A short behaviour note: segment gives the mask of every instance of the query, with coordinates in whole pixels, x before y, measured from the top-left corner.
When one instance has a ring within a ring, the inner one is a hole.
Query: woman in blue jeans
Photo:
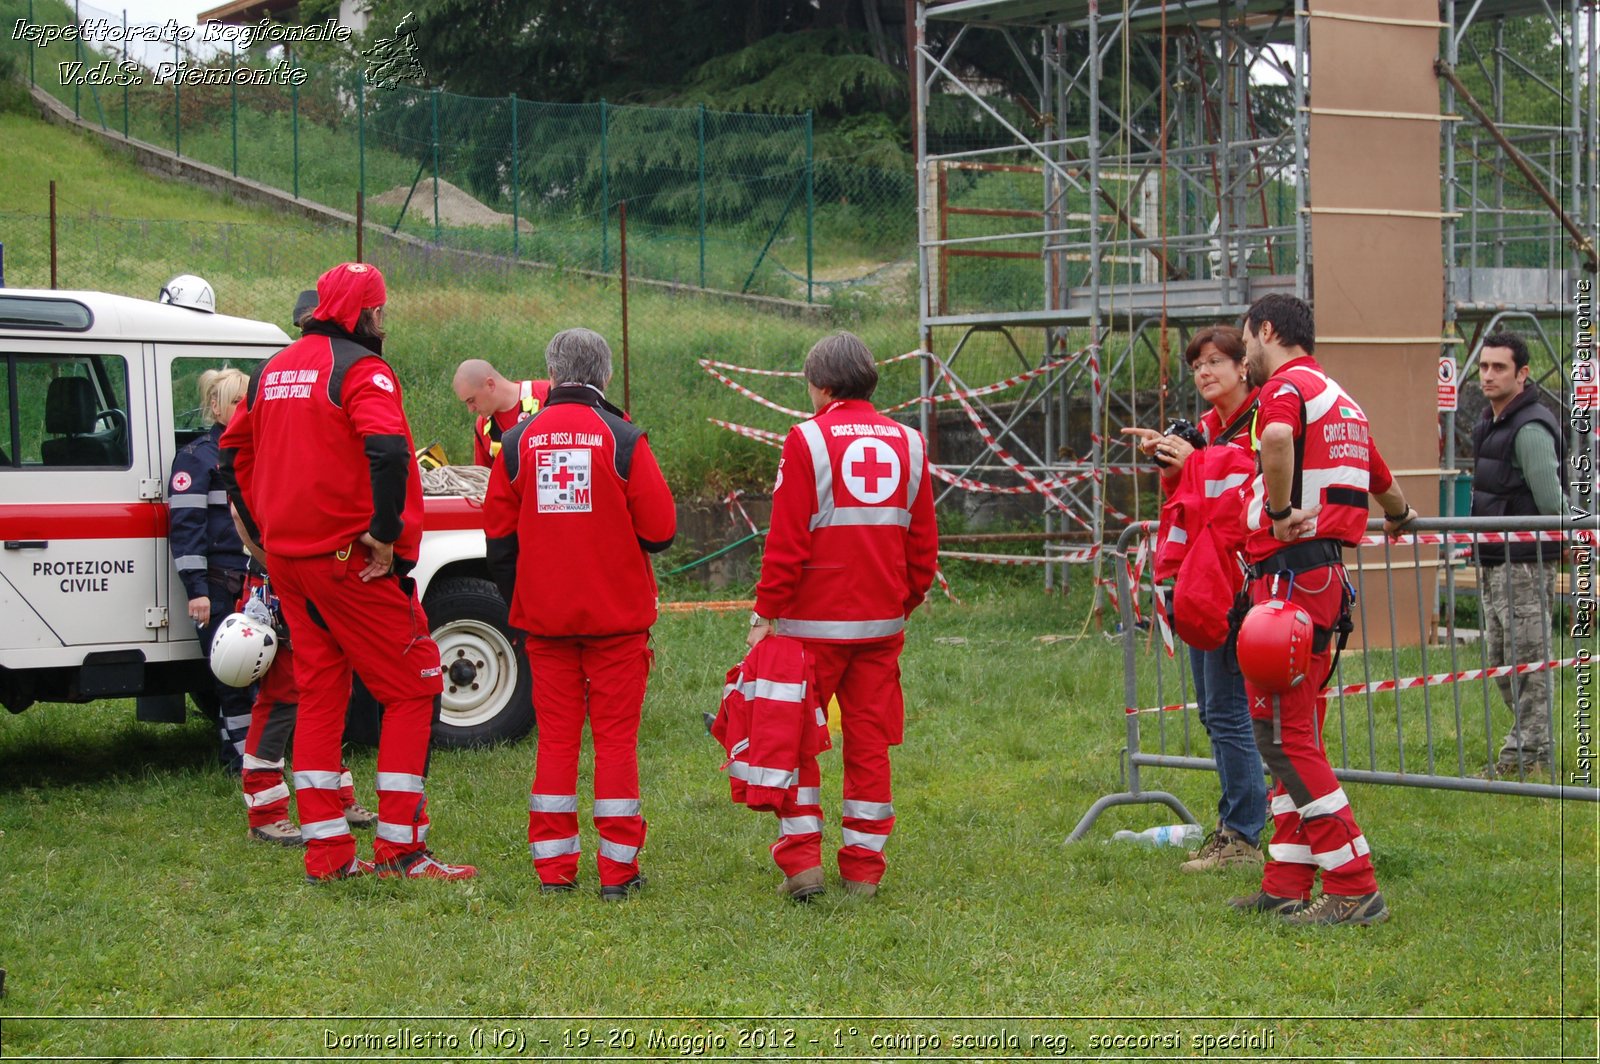
[[[1266,818],[1266,787],[1264,771],[1254,740],[1242,675],[1231,643],[1211,651],[1188,649],[1200,718],[1209,736],[1221,786],[1217,826],[1182,867],[1185,872],[1201,872],[1234,865],[1260,866],[1264,860],[1259,840]],[[1257,396],[1246,380],[1243,339],[1237,327],[1218,325],[1199,330],[1185,350],[1185,360],[1193,373],[1198,394],[1210,405],[1198,425],[1209,446],[1237,446],[1253,458],[1254,453],[1249,421]],[[1162,487],[1169,495],[1177,485],[1185,462],[1196,450],[1182,438],[1145,429],[1124,430],[1141,436],[1140,450],[1162,465]],[[1228,555],[1234,554],[1233,536],[1242,544],[1243,530],[1223,520],[1212,525],[1212,531],[1223,536]],[[1228,610],[1230,602],[1215,603],[1218,613]],[[1229,490],[1226,484],[1218,484],[1215,493]],[[1213,485],[1207,484],[1207,495],[1213,495]]]

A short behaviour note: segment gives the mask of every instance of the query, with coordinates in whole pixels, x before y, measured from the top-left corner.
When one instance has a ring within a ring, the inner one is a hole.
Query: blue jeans
[[[1221,796],[1218,803],[1219,823],[1256,846],[1265,821],[1267,790],[1262,763],[1255,743],[1243,678],[1231,645],[1208,652],[1190,648],[1190,660],[1200,718],[1209,736],[1221,786]]]

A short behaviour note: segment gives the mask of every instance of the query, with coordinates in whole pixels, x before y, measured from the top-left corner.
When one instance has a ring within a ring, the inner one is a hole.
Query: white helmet
[[[207,313],[215,313],[215,298],[213,289],[204,279],[194,275],[185,274],[174,277],[160,290],[159,303],[181,306]]]
[[[263,624],[237,611],[228,615],[222,622],[213,639],[210,654],[210,668],[220,681],[230,686],[244,688],[260,679],[274,660],[278,641],[270,624]]]

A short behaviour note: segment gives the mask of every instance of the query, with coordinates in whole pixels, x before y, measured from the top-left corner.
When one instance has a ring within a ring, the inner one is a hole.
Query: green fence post
[[[291,82],[292,125],[293,143],[293,194],[296,199],[300,198],[298,107],[298,84]]]
[[[74,83],[74,111],[75,117],[81,117],[80,105],[81,91],[81,85]],[[75,42],[75,52],[76,58],[80,65],[78,69],[81,70],[83,57],[81,33],[79,33]],[[81,0],[74,0],[74,17],[76,25],[81,25]]]
[[[175,155],[181,158],[181,80],[178,69],[181,59],[178,40],[174,39],[174,121]]]
[[[806,195],[807,199],[806,220],[806,251],[807,303],[813,302],[814,215],[814,125],[813,114],[809,109],[806,113]]]
[[[601,183],[600,226],[602,241],[602,253],[601,272],[607,272],[609,268],[608,241],[609,201],[608,176],[608,114],[606,102],[602,97],[600,101],[601,151]]]
[[[237,79],[236,74],[233,79],[231,99],[232,172],[234,177],[238,177],[238,147],[237,112],[238,108],[237,93]],[[238,67],[237,56],[237,36],[230,39],[230,52],[233,68],[236,72]]]
[[[439,137],[438,112],[439,88],[434,86],[431,93],[432,101],[432,138],[434,243],[439,244],[441,240],[438,202],[439,162]]]
[[[37,87],[35,72],[35,47],[33,39],[29,36],[28,42],[29,82],[31,87]],[[35,20],[33,0],[28,0],[28,20],[30,25],[34,24]],[[124,41],[126,41],[126,14],[124,10]]]
[[[705,265],[706,247],[706,220],[705,175],[705,137],[706,107],[702,102],[698,110],[698,176],[699,208],[699,284],[702,288],[706,287]]]
[[[123,130],[125,138],[129,137],[130,128],[129,119],[129,88],[126,82],[123,86],[124,107]],[[123,19],[124,62],[128,59],[127,11],[125,7],[122,12]],[[31,11],[31,0],[30,1],[30,13]]]
[[[519,213],[520,191],[519,148],[517,98],[513,92],[510,97],[512,136],[512,180],[513,210],[512,214],[513,244],[513,259],[519,258],[519,232],[520,228]]]

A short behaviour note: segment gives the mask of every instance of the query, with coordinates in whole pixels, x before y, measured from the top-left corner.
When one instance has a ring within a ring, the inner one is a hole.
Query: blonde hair
[[[230,367],[203,371],[198,382],[202,422],[208,425],[214,422],[212,411],[213,405],[226,408],[244,396],[248,383],[248,376],[241,369]]]

